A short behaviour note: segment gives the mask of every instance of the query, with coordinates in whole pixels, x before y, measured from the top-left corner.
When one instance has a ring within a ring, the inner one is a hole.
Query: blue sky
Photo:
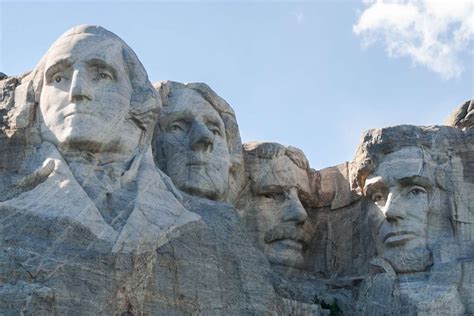
[[[389,51],[387,41],[395,41],[377,30],[377,21],[364,21],[364,34],[375,33],[375,38],[354,33],[354,27],[372,1],[329,1],[239,2],[151,2],[77,2],[63,1],[47,2],[1,1],[0,42],[1,46],[0,71],[10,75],[16,75],[33,68],[54,40],[72,26],[80,24],[97,24],[105,27],[123,38],[135,51],[146,68],[152,82],[166,79],[185,82],[201,81],[207,83],[235,108],[243,141],[258,140],[274,141],[301,148],[307,155],[313,168],[318,169],[338,164],[352,159],[361,134],[364,130],[400,124],[430,125],[441,124],[451,111],[474,94],[474,70],[472,37],[468,38],[467,47],[459,48],[456,58],[463,71],[449,78],[403,52],[404,38],[398,38],[399,51]],[[446,56],[446,63],[438,57],[438,65],[451,67]],[[374,43],[366,47],[368,40]]]

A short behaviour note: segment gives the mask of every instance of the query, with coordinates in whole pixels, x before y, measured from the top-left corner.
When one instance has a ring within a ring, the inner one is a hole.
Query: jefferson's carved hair
[[[242,155],[242,147],[239,130],[235,113],[229,104],[208,86],[204,83],[189,83],[185,84],[172,81],[164,81],[154,84],[155,88],[159,91],[161,98],[163,107],[166,107],[170,106],[169,99],[173,92],[179,89],[190,89],[196,92],[209,103],[214,108],[221,118],[224,124],[226,136],[227,145],[231,159],[231,171],[235,171],[241,168],[243,160]],[[158,129],[155,133],[155,138],[159,132]]]
[[[235,113],[229,104],[207,85],[203,83],[189,83],[185,84],[172,81],[163,81],[153,84],[160,95],[163,108],[170,106],[169,99],[177,89],[190,89],[196,92],[214,108],[221,118],[224,124],[227,145],[230,157],[230,164],[229,185],[225,200],[232,203],[237,199],[243,186],[244,182],[243,162],[242,146],[239,129],[237,122]],[[152,143],[155,159],[159,150],[157,140],[161,130],[157,124]],[[159,159],[157,163],[159,166]]]

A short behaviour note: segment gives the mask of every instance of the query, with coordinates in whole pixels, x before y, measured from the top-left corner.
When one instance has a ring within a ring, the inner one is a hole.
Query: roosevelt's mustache
[[[300,242],[304,242],[305,238],[305,233],[302,227],[297,227],[294,225],[287,225],[283,224],[275,227],[271,229],[265,233],[264,240],[267,244],[277,240],[289,239]]]

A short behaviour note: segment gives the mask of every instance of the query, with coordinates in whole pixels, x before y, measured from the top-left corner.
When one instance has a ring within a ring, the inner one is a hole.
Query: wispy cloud
[[[380,40],[384,44],[387,54],[391,57],[410,57],[415,64],[422,65],[441,75],[445,80],[460,76],[463,70],[463,66],[460,55],[467,51],[472,56],[472,44],[474,37],[474,1],[470,0],[362,0],[366,8],[361,14],[357,23],[353,28],[353,32],[362,37],[364,47]]]

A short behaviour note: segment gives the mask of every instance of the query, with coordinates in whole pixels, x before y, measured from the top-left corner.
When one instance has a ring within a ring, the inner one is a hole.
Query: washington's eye
[[[409,194],[413,196],[419,196],[419,195],[427,193],[427,192],[424,188],[419,186],[416,186],[412,188],[408,191],[408,195]]]
[[[58,77],[55,77],[54,81],[58,83],[60,83],[62,81],[62,77],[60,76],[56,76]]]
[[[215,128],[211,129],[211,130],[213,134],[213,135],[220,136],[221,134],[220,130],[216,128]]]

